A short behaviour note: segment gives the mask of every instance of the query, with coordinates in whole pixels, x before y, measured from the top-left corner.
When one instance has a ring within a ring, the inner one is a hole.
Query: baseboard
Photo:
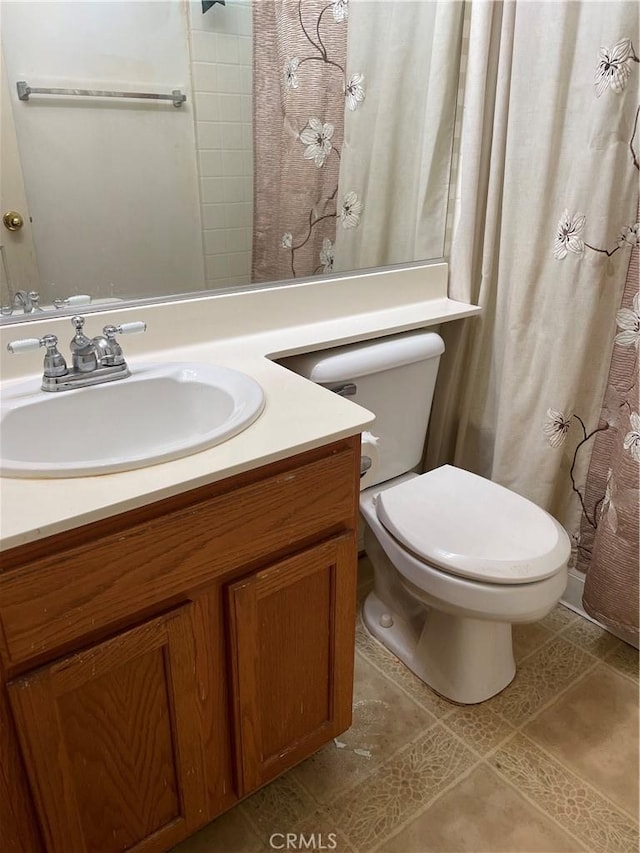
[[[562,604],[584,618],[601,627],[605,627],[585,611],[582,604],[582,599],[585,581],[585,576],[574,569],[569,569],[568,583],[565,591],[561,599]]]

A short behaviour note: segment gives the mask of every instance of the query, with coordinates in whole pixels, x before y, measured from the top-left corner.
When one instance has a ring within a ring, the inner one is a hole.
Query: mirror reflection
[[[2,25],[0,285],[3,315],[12,317],[118,299],[134,299],[229,288],[439,257],[443,254],[462,27],[463,4],[454,0],[230,0],[225,3],[182,0],[36,2],[15,0],[3,3]]]

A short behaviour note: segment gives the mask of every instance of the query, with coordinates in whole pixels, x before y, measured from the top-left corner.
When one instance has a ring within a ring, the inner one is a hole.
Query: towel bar
[[[24,81],[18,81],[16,84],[19,100],[28,101],[31,94],[38,94],[72,96],[111,97],[162,100],[171,100],[175,107],[179,107],[188,99],[179,89],[173,90],[171,94],[163,94],[132,92],[108,91],[81,89],[31,87]]]

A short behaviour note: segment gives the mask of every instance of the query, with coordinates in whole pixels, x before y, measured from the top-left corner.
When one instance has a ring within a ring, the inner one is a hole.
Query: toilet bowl
[[[360,509],[365,522],[365,549],[374,567],[374,588],[363,605],[363,620],[369,631],[407,665],[419,677],[444,697],[462,704],[480,703],[504,689],[515,676],[511,624],[542,619],[558,602],[566,586],[570,545],[564,529],[548,514],[529,501],[492,482],[452,466],[445,466],[422,475],[405,475],[361,492]]]
[[[443,342],[435,331],[420,330],[283,359],[282,364],[369,409],[377,417],[365,444],[375,441],[375,454],[368,451],[366,487],[361,493],[361,513],[365,522],[365,549],[374,567],[374,588],[365,601],[362,615],[367,629],[434,690],[451,700],[465,705],[484,701],[504,689],[515,676],[511,629],[513,623],[534,621],[545,616],[559,600],[566,586],[570,543],[567,534],[554,518],[530,501],[497,484],[449,464],[420,475],[414,473],[421,460]]]

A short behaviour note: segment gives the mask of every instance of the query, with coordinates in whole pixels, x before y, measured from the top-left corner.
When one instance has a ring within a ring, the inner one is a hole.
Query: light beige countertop
[[[219,295],[85,313],[87,334],[96,334],[105,323],[145,319],[148,333],[125,339],[124,348],[132,373],[140,363],[178,361],[214,363],[240,370],[258,380],[267,398],[264,412],[250,427],[226,442],[187,457],[120,473],[65,479],[0,478],[0,547],[4,550],[147,504],[360,432],[374,421],[373,415],[361,407],[306,380],[274,362],[274,358],[441,323],[477,314],[480,309],[446,298],[447,266],[443,263],[307,283]],[[73,335],[69,317],[56,316],[27,323],[12,323],[0,327],[2,389],[27,378],[39,386],[42,352],[13,357],[6,352],[7,341],[56,333],[63,343]],[[66,354],[66,342],[60,348]]]

